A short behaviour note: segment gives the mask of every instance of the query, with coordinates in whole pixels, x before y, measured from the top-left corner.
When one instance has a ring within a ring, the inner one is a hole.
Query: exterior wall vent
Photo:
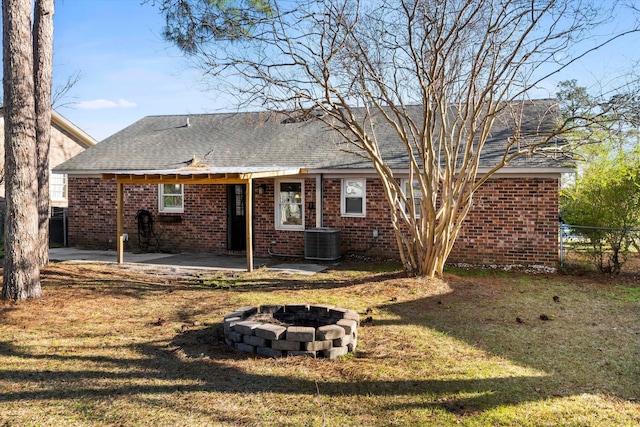
[[[317,228],[305,230],[305,259],[322,260],[330,261],[339,259],[341,256],[341,235],[340,230],[331,228],[321,227],[322,228]]]

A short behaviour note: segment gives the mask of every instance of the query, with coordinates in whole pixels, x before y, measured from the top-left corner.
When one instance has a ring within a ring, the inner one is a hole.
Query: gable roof
[[[64,131],[72,135],[78,143],[86,148],[96,145],[98,141],[65,117],[61,114],[54,110],[52,110],[52,115],[51,120],[53,126],[57,126],[60,130]]]
[[[98,141],[61,114],[55,110],[52,110],[51,115],[51,121],[52,127],[56,127],[60,131],[69,135],[80,145],[84,148],[88,148],[96,145]],[[0,116],[4,118],[4,107],[0,105]]]
[[[274,169],[303,168],[310,170],[371,170],[371,162],[345,150],[348,146],[340,135],[319,120],[313,118],[297,121],[282,113],[272,112],[244,112],[213,114],[152,116],[145,117],[55,168],[56,172],[75,174],[86,174],[152,171],[172,171],[183,170],[195,160],[213,170],[228,169],[244,170],[252,168]],[[408,160],[406,150],[394,130],[382,120],[377,120],[376,133],[385,160],[392,169],[408,169]],[[483,152],[481,167],[494,166],[504,151],[506,140],[513,132],[506,115],[497,119]],[[526,103],[522,132],[537,132],[542,124],[551,126],[555,117],[550,113],[554,101],[545,100]],[[562,168],[562,160],[536,155],[518,158],[510,167],[527,168]],[[422,114],[422,107],[410,107],[410,114]]]

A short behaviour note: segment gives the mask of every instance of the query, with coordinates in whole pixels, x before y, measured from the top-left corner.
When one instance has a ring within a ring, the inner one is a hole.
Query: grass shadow
[[[546,373],[554,378],[551,382],[557,389],[546,391],[548,395],[578,395],[582,393],[600,393],[634,401],[640,398],[640,364],[636,356],[640,353],[640,327],[633,314],[638,308],[634,299],[611,295],[600,288],[565,282],[562,276],[541,277],[535,276],[513,276],[493,286],[476,283],[475,278],[452,278],[448,281],[451,291],[445,294],[401,302],[389,302],[376,307],[380,312],[388,314],[387,318],[375,319],[375,328],[413,324],[465,343],[490,354]],[[627,288],[619,286],[619,293],[623,293]]]
[[[514,377],[466,380],[439,380],[419,379],[397,380],[363,380],[346,382],[340,378],[326,377],[314,380],[285,374],[262,374],[240,369],[228,362],[244,361],[261,365],[274,365],[276,361],[238,352],[222,344],[202,342],[202,337],[208,335],[201,331],[179,335],[169,346],[152,342],[136,345],[134,350],[145,357],[135,359],[33,354],[15,347],[9,342],[0,342],[0,356],[39,360],[52,357],[66,365],[80,360],[110,366],[111,369],[60,370],[48,369],[35,372],[30,370],[0,372],[0,380],[4,382],[33,382],[42,386],[17,392],[0,392],[0,404],[10,402],[26,404],[40,400],[68,400],[89,397],[93,399],[109,399],[115,396],[170,395],[177,393],[217,393],[241,395],[256,393],[271,393],[293,395],[305,399],[313,397],[317,390],[325,397],[358,396],[378,396],[388,398],[394,396],[432,396],[432,402],[426,404],[456,415],[464,415],[506,404],[517,404],[531,400],[544,399],[552,395],[539,391],[545,380],[538,377]],[[302,364],[320,369],[335,366],[337,362],[323,359],[309,360],[290,358],[284,362],[294,368]],[[461,394],[470,396],[466,398],[455,397]],[[511,392],[515,389],[521,390],[517,395]],[[202,350],[204,344],[208,344],[206,352]],[[96,386],[107,382],[111,386]]]

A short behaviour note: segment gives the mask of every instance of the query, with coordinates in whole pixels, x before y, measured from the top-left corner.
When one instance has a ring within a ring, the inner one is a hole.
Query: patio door
[[[243,184],[229,184],[227,187],[227,249],[231,251],[244,251],[246,248],[246,186]]]

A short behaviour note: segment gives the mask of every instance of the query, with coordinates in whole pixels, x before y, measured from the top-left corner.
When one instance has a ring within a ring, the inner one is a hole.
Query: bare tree
[[[255,105],[278,110],[315,110],[314,116],[339,132],[350,145],[350,150],[369,159],[383,183],[402,261],[411,273],[430,276],[440,275],[478,189],[491,176],[517,157],[551,149],[559,131],[549,129],[533,134],[521,132],[522,112],[531,93],[540,83],[584,55],[625,34],[638,31],[637,27],[599,39],[593,31],[613,18],[618,4],[587,0],[312,0],[304,2],[272,1],[273,14],[254,23],[246,37],[230,42],[218,39],[214,45],[197,39],[186,51],[200,61],[219,89],[224,83],[246,105]],[[408,158],[409,188],[403,188],[397,173],[388,166],[385,151],[376,132],[376,124],[383,122],[391,125],[404,144]],[[509,117],[513,131],[498,161],[487,171],[479,172],[480,159],[493,126],[498,117]],[[409,105],[421,105],[421,114],[410,114]]]
[[[52,95],[53,30],[54,0],[36,0],[35,7],[33,30],[33,44],[35,96],[36,130],[38,197],[39,233],[38,262],[41,267],[46,265],[49,260],[49,227],[50,205],[49,169],[50,165],[49,158],[51,134]]]
[[[51,103],[54,108],[66,107],[76,102],[69,100],[76,98],[69,95],[72,88],[81,80],[82,76],[81,72],[78,71],[68,76],[65,82],[56,86],[57,87],[52,88]]]
[[[3,79],[5,118],[5,158],[6,202],[4,280],[1,296],[15,300],[41,296],[40,275],[36,254],[38,238],[38,224],[37,199],[38,193],[36,171],[36,120],[35,116],[31,27],[31,0],[6,0],[2,2],[3,20]]]

